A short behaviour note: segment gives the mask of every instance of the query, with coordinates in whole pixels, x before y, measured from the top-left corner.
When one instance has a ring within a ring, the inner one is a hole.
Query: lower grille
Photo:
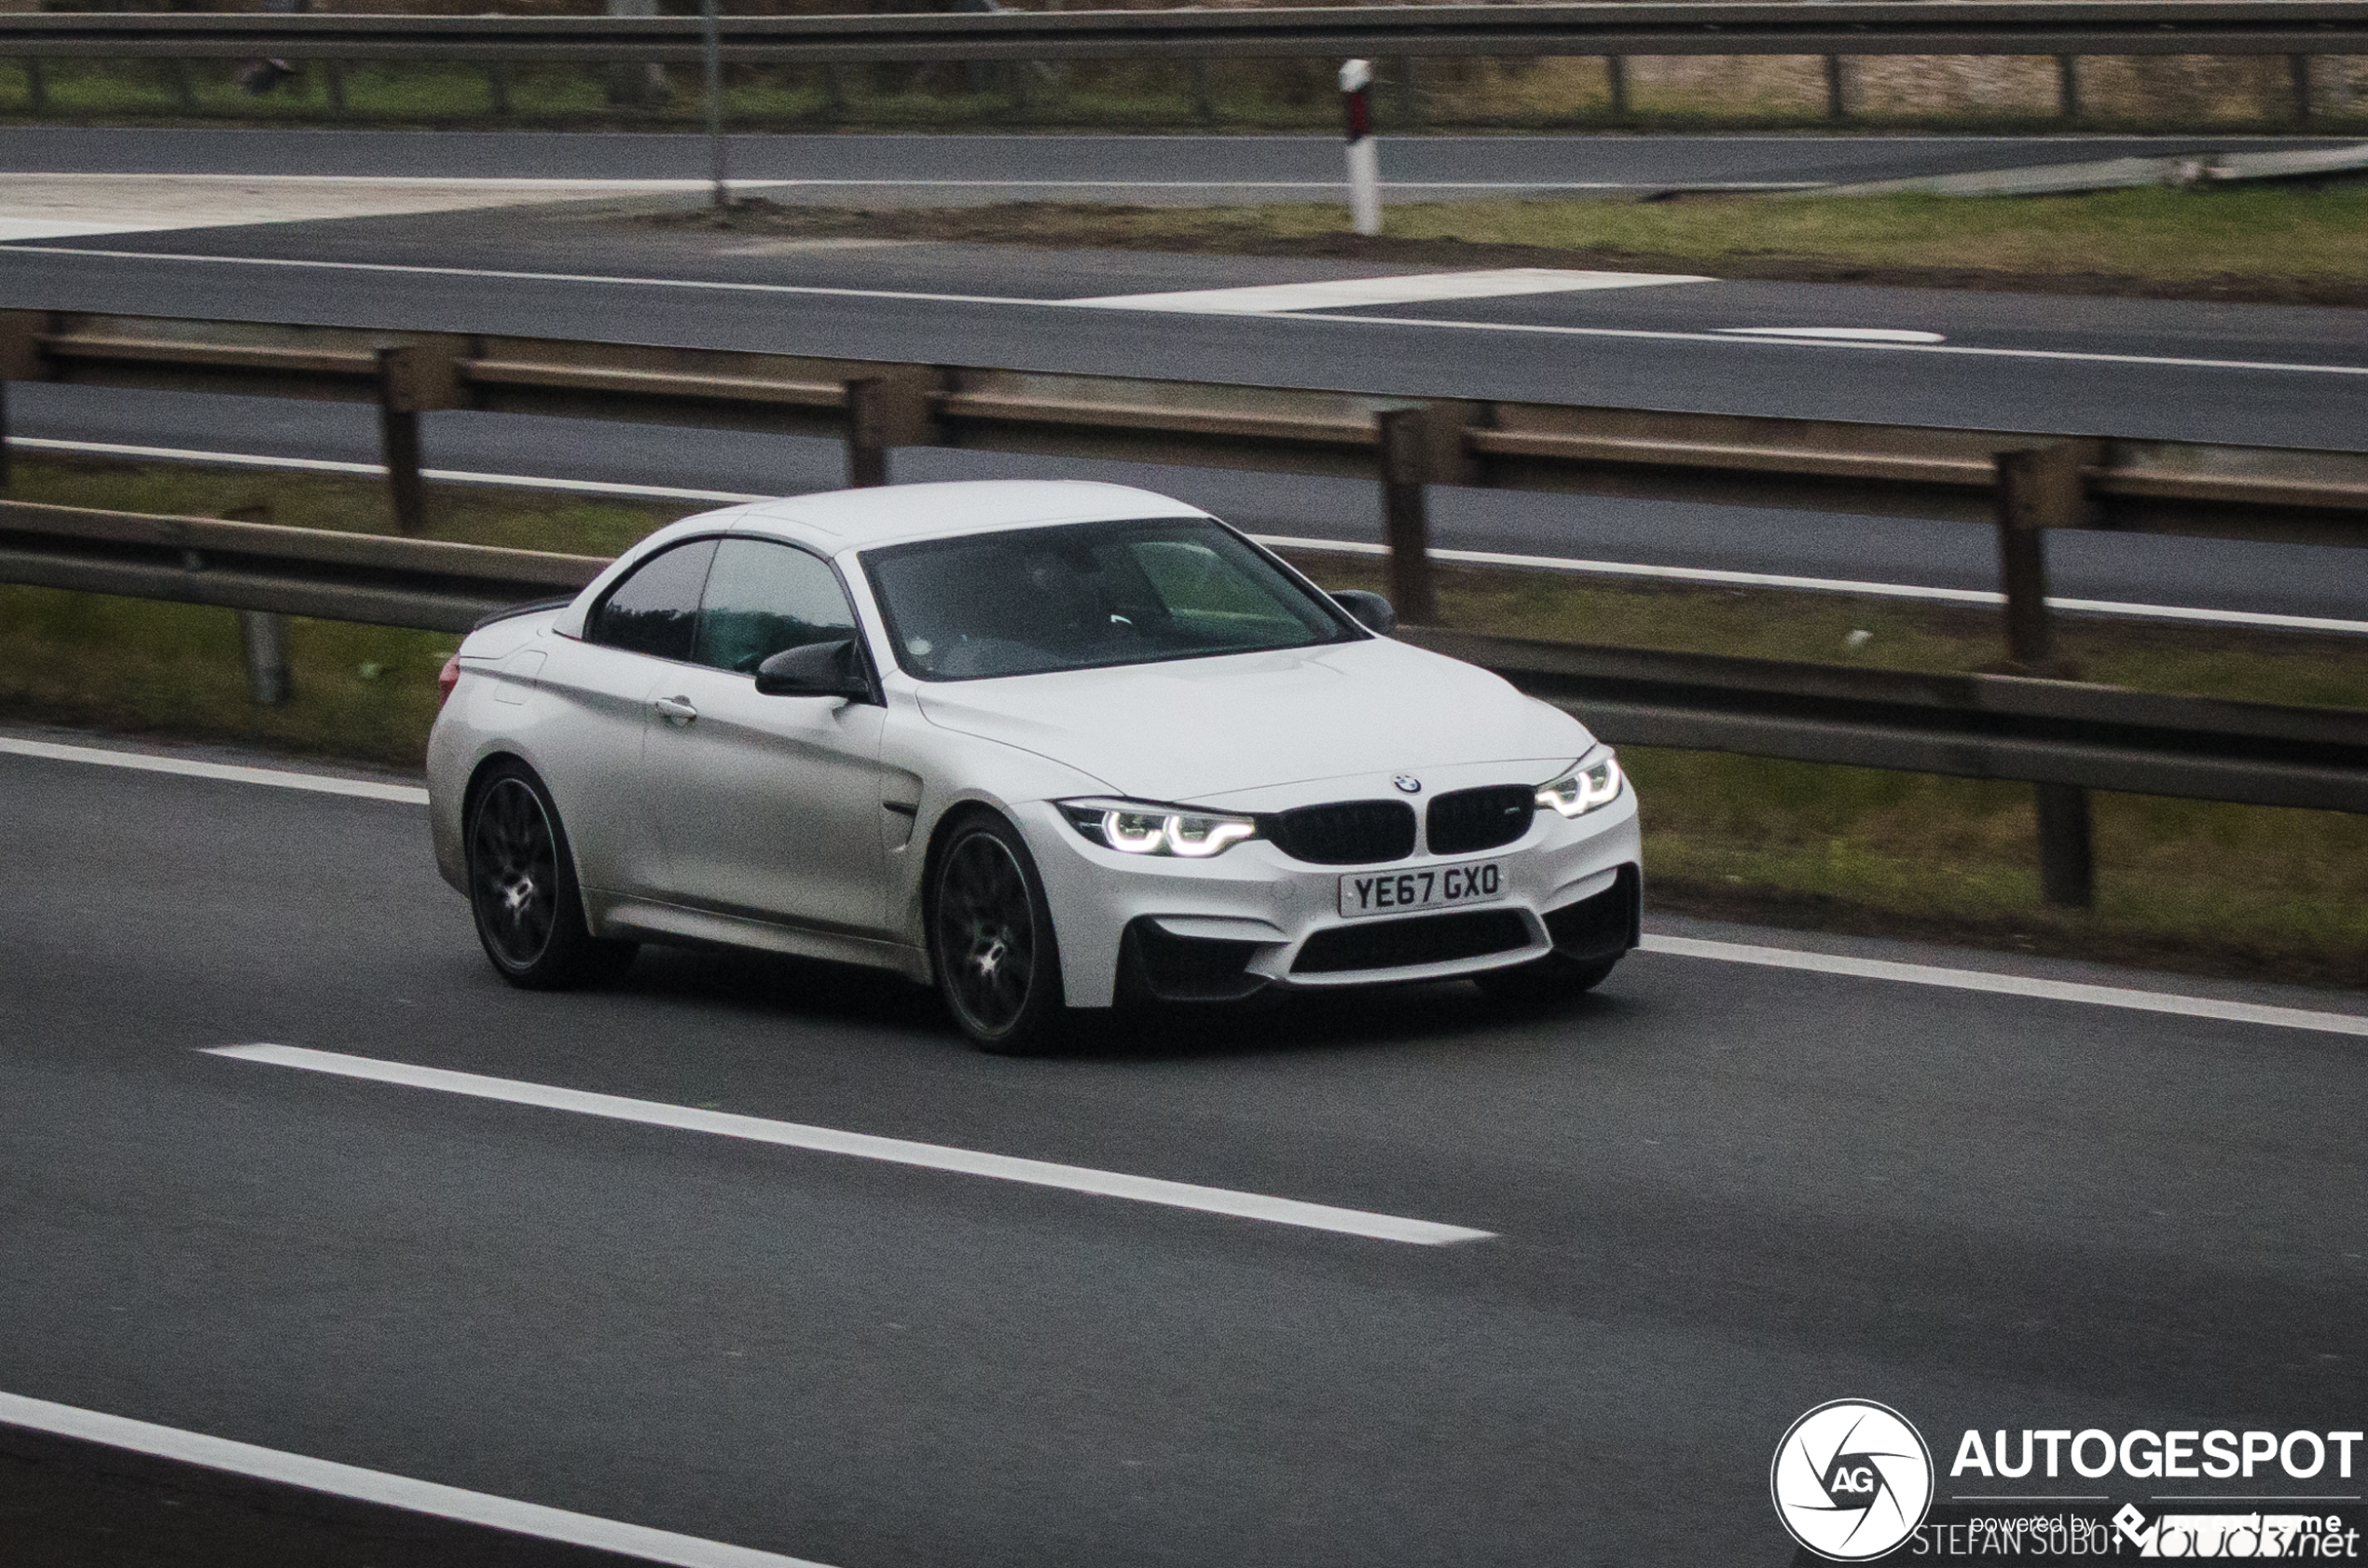
[[[1512,785],[1463,790],[1439,795],[1430,803],[1426,816],[1427,849],[1433,855],[1453,855],[1496,847],[1518,840],[1528,832],[1535,807],[1535,786]]]
[[[1280,813],[1269,821],[1266,833],[1288,857],[1311,863],[1349,865],[1376,863],[1404,859],[1414,851],[1417,820],[1411,805],[1398,801],[1370,800],[1312,805]]]
[[[1293,965],[1293,973],[1322,973],[1390,969],[1453,960],[1523,948],[1531,940],[1527,924],[1515,910],[1492,910],[1455,913],[1329,928],[1316,933],[1303,945]]]

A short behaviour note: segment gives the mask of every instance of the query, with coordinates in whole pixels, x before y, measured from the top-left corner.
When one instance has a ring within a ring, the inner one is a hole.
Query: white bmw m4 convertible
[[[989,1051],[1040,1049],[1078,1009],[1243,998],[1260,991],[1468,977],[1494,991],[1535,997],[1592,987],[1636,942],[1641,888],[1636,805],[1613,754],[1575,720],[1481,669],[1393,640],[1389,605],[1376,594],[1327,594],[1241,534],[1191,505],[1134,488],[1082,483],[998,482],[886,487],[765,502],[689,517],[644,539],[570,602],[513,611],[480,625],[450,663],[428,757],[434,839],[441,873],[469,898],[482,946],[503,977],[528,988],[579,984],[616,971],[643,942],[731,944],[892,969],[938,989],[964,1032]]]

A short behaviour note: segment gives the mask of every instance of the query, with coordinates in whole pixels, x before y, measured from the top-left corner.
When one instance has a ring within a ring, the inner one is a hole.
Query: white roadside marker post
[[[1378,179],[1377,151],[1372,138],[1370,95],[1373,76],[1371,62],[1362,59],[1353,59],[1344,62],[1338,76],[1343,96],[1346,124],[1346,154],[1354,229],[1358,235],[1374,236],[1381,232],[1381,204]]]

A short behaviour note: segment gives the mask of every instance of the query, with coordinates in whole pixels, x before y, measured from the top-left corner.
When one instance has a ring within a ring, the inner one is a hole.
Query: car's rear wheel
[[[471,906],[477,934],[489,960],[507,982],[528,989],[560,989],[590,983],[617,974],[633,959],[635,943],[594,938],[585,922],[584,904],[560,817],[540,779],[521,763],[500,763],[481,782],[471,802],[465,838]]]
[[[1055,1043],[1066,1018],[1057,951],[1048,905],[1033,860],[1017,831],[999,816],[975,811],[952,827],[932,873],[928,916],[931,960],[942,997],[964,1033],[985,1052],[1012,1054],[1040,1051]]]
[[[1490,997],[1521,1004],[1543,1004],[1576,997],[1594,989],[1613,971],[1618,957],[1580,960],[1558,952],[1525,963],[1474,975],[1473,980]]]

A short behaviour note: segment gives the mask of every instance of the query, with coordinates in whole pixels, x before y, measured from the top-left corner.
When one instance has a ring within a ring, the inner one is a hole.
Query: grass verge
[[[823,237],[851,236],[1214,254],[1312,255],[1428,266],[1540,265],[1673,271],[1709,270],[1721,277],[2368,306],[2368,188],[2252,188],[2201,191],[2151,188],[2040,198],[1959,198],[1915,194],[1866,197],[1708,197],[1653,202],[1571,199],[1424,203],[1389,207],[1382,237],[1354,235],[1344,206],[1315,203],[1215,209],[1033,203],[966,208],[866,211],[801,207],[746,199],[723,218],[705,211],[656,214],[637,221]]]
[[[2022,786],[1637,747],[1625,754],[1645,803],[1645,850],[1654,906],[1730,917],[2105,958],[2199,971],[2357,986],[2368,970],[2368,818],[2248,807],[2100,793],[2095,799],[2100,904],[2094,912],[2045,911],[2038,897],[2031,790]],[[0,715],[127,732],[246,741],[279,750],[415,767],[435,707],[434,674],[459,640],[448,635],[296,620],[291,626],[294,697],[268,709],[248,700],[235,613],[219,610],[0,585]],[[1444,622],[1513,635],[1934,669],[1975,668],[1997,654],[1996,617],[1974,612],[1837,597],[1654,586],[1453,568],[1441,574]],[[2094,622],[2067,623],[2066,646],[2093,677],[2162,689],[2368,708],[2368,643]],[[198,516],[264,508],[282,524],[389,531],[380,487],[360,479],[20,458],[15,498]],[[583,553],[609,553],[688,509],[673,506],[453,487],[433,490],[435,536]],[[1302,562],[1334,586],[1375,586],[1374,562],[1314,555]]]

